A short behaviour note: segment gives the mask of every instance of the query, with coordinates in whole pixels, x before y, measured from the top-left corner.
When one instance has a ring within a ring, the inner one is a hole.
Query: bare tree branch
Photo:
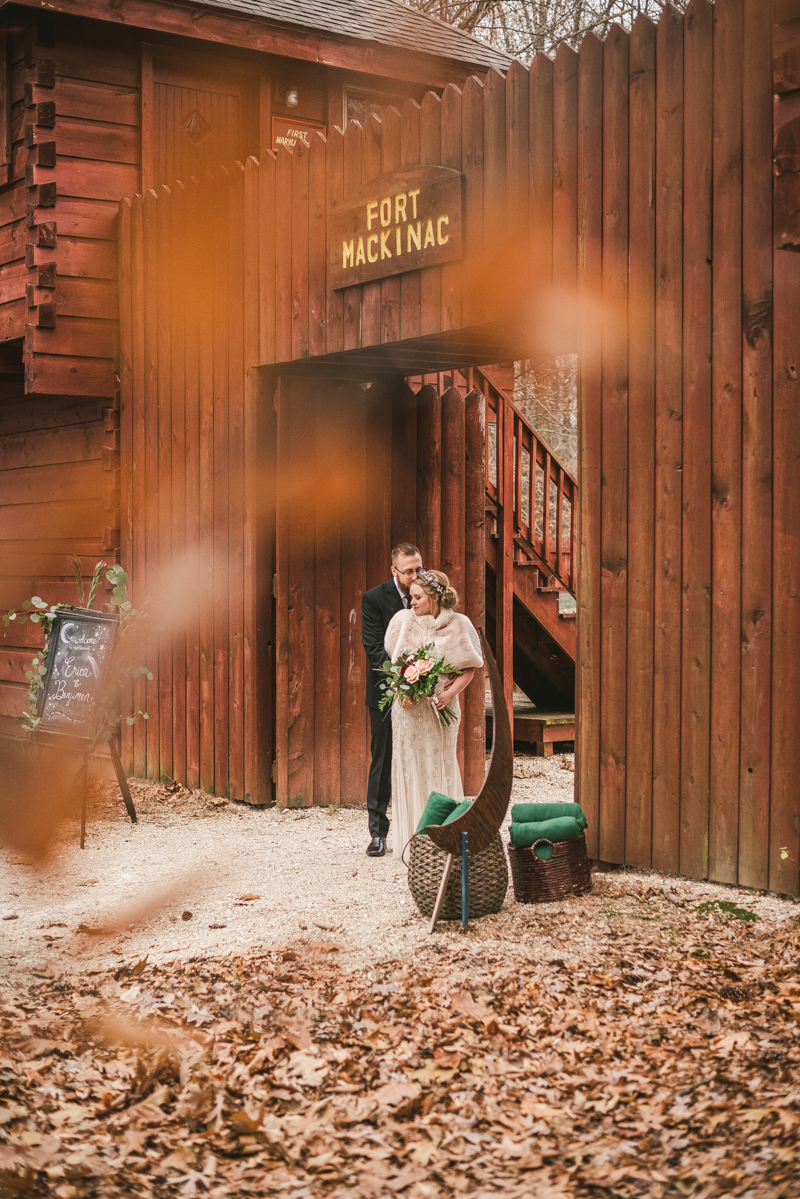
[[[668,0],[406,0],[410,5],[441,19],[501,49],[525,62],[529,62],[535,53],[543,52],[551,54],[564,42],[576,48],[584,36],[590,31],[604,38],[615,23],[629,29],[640,14],[657,21],[664,8],[668,6]],[[686,0],[673,0],[671,7],[683,11]]]

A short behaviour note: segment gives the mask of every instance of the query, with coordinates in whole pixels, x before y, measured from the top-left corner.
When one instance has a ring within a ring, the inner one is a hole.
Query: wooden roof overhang
[[[283,57],[380,77],[399,79],[441,89],[450,83],[461,83],[473,70],[483,75],[487,69],[484,63],[458,60],[370,41],[273,21],[264,17],[210,8],[185,1],[166,4],[159,0],[117,0],[101,8],[90,0],[57,0],[45,7],[35,0],[0,0],[0,21],[11,24],[23,14],[51,19],[61,16],[87,19],[151,36],[156,35],[207,43],[209,47],[236,49]]]
[[[575,351],[575,340],[570,329],[562,329],[555,341],[547,321],[538,322],[533,312],[527,320],[512,322],[491,322],[478,326],[386,344],[371,346],[276,364],[282,374],[374,381],[383,379],[444,372],[525,358],[547,357],[557,353],[567,354]]]

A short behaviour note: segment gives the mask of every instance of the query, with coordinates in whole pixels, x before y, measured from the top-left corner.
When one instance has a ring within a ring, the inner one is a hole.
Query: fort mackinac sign
[[[448,168],[432,166],[395,172],[378,177],[330,208],[328,232],[330,261],[333,287],[337,289],[459,259],[462,253],[463,199],[463,174]]]

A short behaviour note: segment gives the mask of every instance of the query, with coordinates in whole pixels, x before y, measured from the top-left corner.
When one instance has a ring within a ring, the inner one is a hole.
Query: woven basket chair
[[[500,834],[498,832],[488,847],[469,860],[469,918],[492,914],[501,910],[508,888],[508,868]],[[432,916],[447,857],[446,851],[440,849],[422,832],[412,837],[407,848],[409,864],[409,888],[420,913],[428,919]],[[452,866],[439,920],[456,920],[461,918],[461,899],[462,873],[460,857],[455,857]]]
[[[409,887],[421,911],[425,913],[426,896],[430,888],[429,874],[436,878],[430,928],[433,932],[449,896],[452,915],[444,918],[455,918],[454,903],[458,902],[459,915],[461,880],[461,833],[468,833],[470,915],[473,914],[473,886],[478,906],[484,893],[492,892],[497,907],[488,907],[481,913],[474,909],[475,915],[498,911],[508,886],[507,869],[499,832],[507,810],[513,782],[513,745],[510,721],[497,665],[481,628],[480,637],[489,676],[493,714],[493,741],[489,767],[480,792],[466,812],[449,824],[428,826],[424,832],[411,838],[412,853],[409,864]],[[439,849],[437,858],[414,843],[428,840],[431,849]],[[452,873],[458,881],[449,885]],[[498,903],[497,894],[502,886],[502,895]]]
[[[529,848],[508,847],[515,898],[518,903],[531,903],[554,902],[572,895],[582,895],[591,889],[591,872],[586,850],[585,836],[581,835],[577,840],[555,843],[543,838]],[[533,853],[538,844],[551,844],[553,853],[549,860],[541,860]]]

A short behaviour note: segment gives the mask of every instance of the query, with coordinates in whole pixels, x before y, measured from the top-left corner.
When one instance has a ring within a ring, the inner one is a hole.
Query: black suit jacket
[[[404,607],[393,578],[364,593],[362,597],[362,640],[369,662],[369,668],[367,674],[366,705],[376,709],[383,694],[378,688],[383,679],[382,675],[377,673],[387,658],[384,643],[386,630],[393,616]]]

